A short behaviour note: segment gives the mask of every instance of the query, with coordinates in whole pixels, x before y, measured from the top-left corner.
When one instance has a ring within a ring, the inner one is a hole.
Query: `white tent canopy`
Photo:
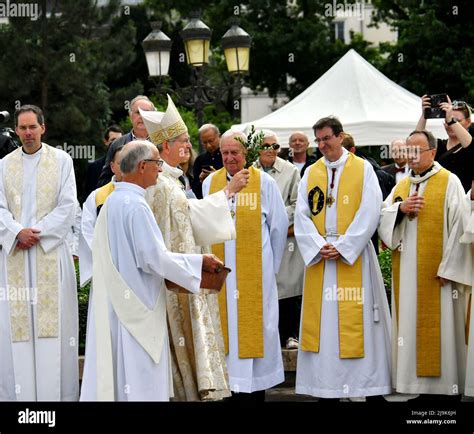
[[[231,128],[248,132],[252,124],[257,129],[270,129],[277,133],[281,146],[287,147],[290,134],[295,131],[300,130],[306,133],[312,142],[314,138],[312,127],[318,119],[332,115],[340,119],[345,131],[353,136],[357,146],[385,145],[398,138],[404,138],[415,128],[421,113],[421,98],[411,93],[389,79],[358,54],[355,50],[351,49],[319,79],[303,92],[280,109],[260,119],[243,124],[235,125]],[[427,128],[437,137],[443,138],[447,137],[441,119],[428,120]]]

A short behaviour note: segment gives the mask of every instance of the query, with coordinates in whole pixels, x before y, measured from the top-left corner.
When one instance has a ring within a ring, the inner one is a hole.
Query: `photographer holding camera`
[[[436,104],[439,109],[444,110],[445,118],[444,126],[448,135],[448,139],[437,139],[437,150],[435,158],[441,165],[459,177],[466,192],[471,188],[472,172],[474,165],[474,145],[472,145],[473,138],[471,132],[471,109],[467,103],[463,101],[457,101],[451,102],[450,98],[446,95],[446,101]],[[441,96],[439,95],[422,95],[422,113],[417,125],[417,130],[424,130],[426,126],[426,119],[433,117],[440,117],[433,114],[435,108],[432,99],[433,96]]]

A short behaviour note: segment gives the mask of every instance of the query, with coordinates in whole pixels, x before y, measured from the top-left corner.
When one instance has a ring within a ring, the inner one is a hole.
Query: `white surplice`
[[[321,315],[320,348],[318,353],[298,350],[296,385],[296,393],[305,394],[326,398],[357,397],[387,394],[391,392],[390,371],[390,315],[383,281],[371,239],[377,227],[382,197],[378,182],[372,166],[364,160],[364,183],[360,207],[345,234],[338,237],[330,235],[325,239],[318,232],[312,221],[308,201],[308,169],[300,183],[295,216],[295,234],[300,251],[307,267],[322,260],[319,251],[327,242],[332,243],[339,252],[344,262],[352,265],[360,255],[362,259],[364,358],[340,359],[339,354],[338,303],[333,291],[338,288],[336,262],[332,260],[325,261]],[[331,168],[336,168],[334,189],[332,195],[336,198],[343,167],[349,154],[344,148],[342,157],[334,163],[325,160],[329,181],[332,176]],[[337,234],[337,201],[330,207],[326,207],[326,234]]]
[[[134,184],[122,182],[117,184],[115,190],[107,199],[108,215],[107,223],[110,249],[113,263],[125,282],[148,309],[153,309],[160,294],[164,289],[162,279],[166,278],[195,293],[199,292],[202,263],[202,255],[182,255],[167,251],[161,234],[149,206],[145,200],[145,190]],[[113,372],[115,387],[115,401],[135,401],[140,400],[167,401],[172,394],[169,381],[170,376],[169,353],[167,333],[159,363],[155,363],[150,356],[119,320],[110,302],[108,307],[112,345],[113,364],[110,368]],[[84,401],[97,399],[97,376],[105,374],[97,371],[96,345],[97,341],[93,303],[87,338],[88,349],[86,355],[81,397]]]
[[[47,252],[58,250],[59,284],[59,312],[60,334],[59,338],[37,338],[37,327],[31,325],[37,321],[36,305],[33,303],[29,312],[29,326],[32,331],[29,341],[11,342],[10,318],[8,300],[3,296],[0,301],[0,400],[37,401],[74,401],[78,399],[79,388],[78,367],[78,310],[75,271],[71,252],[66,238],[73,225],[76,209],[76,185],[72,159],[68,154],[58,149],[52,148],[58,160],[58,197],[56,207],[40,221],[37,221],[36,184],[36,175],[43,148],[31,155],[23,153],[23,187],[21,220],[16,222],[8,207],[4,191],[5,179],[5,158],[0,163],[0,243],[2,247],[0,251],[0,288],[7,288],[7,257],[16,246],[16,237],[19,231],[27,226],[41,230],[38,247]],[[26,283],[29,288],[36,288],[36,247],[26,251],[25,271]]]
[[[83,204],[81,221],[80,224],[80,231],[78,244],[80,279],[80,285],[81,287],[85,285],[91,280],[92,274],[92,245],[95,225],[98,218],[96,202],[96,196],[98,189],[92,191]],[[112,182],[116,183],[115,174],[112,178]]]
[[[225,241],[225,264],[232,270],[226,280],[228,325],[229,347],[229,353],[226,358],[229,375],[230,386],[232,391],[249,393],[270,388],[284,381],[284,374],[278,327],[278,295],[276,283],[276,273],[278,272],[286,243],[288,224],[287,213],[276,182],[268,174],[261,172],[261,212],[262,234],[262,268],[263,290],[263,312],[264,358],[239,358],[237,322],[238,318],[237,307],[237,298],[233,296],[238,291],[236,279],[236,240]],[[208,196],[213,173],[206,178],[203,184],[203,196]],[[238,193],[234,202],[238,203]],[[229,198],[229,209],[232,202]]]
[[[459,267],[453,259],[455,255],[462,261],[466,247],[461,245],[456,234],[462,221],[464,197],[465,193],[458,177],[451,173],[448,180],[445,202],[439,205],[444,207],[444,224],[433,237],[443,237],[443,255],[437,275],[453,281],[441,287],[441,377],[416,377],[416,342],[417,284],[417,219],[410,220],[405,215],[400,223],[396,224],[397,215],[401,201],[392,204],[395,187],[384,202],[378,231],[381,240],[392,250],[402,244],[400,259],[399,325],[395,311],[394,295],[392,290],[392,380],[397,392],[415,394],[443,394],[450,395],[462,393],[464,387],[466,347],[465,342],[464,324],[465,292],[455,282],[465,285],[470,283],[460,281]],[[418,194],[422,196],[429,178],[440,170],[441,166],[435,162],[432,170],[427,175],[411,177],[410,195],[415,191],[416,183],[420,184]],[[429,255],[429,246],[427,246],[425,255]]]

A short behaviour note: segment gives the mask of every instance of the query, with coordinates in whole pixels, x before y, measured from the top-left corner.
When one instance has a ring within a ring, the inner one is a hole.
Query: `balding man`
[[[300,131],[296,131],[291,134],[289,138],[290,155],[288,160],[295,165],[298,169],[301,177],[303,176],[305,171],[307,167],[316,162],[317,158],[316,156],[308,153],[309,143],[308,136],[304,132]]]
[[[407,154],[406,141],[403,139],[396,139],[391,142],[390,147],[391,156],[394,161],[394,163],[387,165],[382,167],[383,170],[395,177],[395,182],[396,184],[404,178],[409,175],[409,168],[407,162]]]
[[[199,130],[199,138],[200,142],[205,149],[205,152],[199,155],[194,162],[192,189],[197,198],[202,199],[202,183],[207,176],[214,171],[221,169],[223,166],[222,158],[219,147],[220,132],[217,126],[213,124],[203,124]]]
[[[250,177],[247,187],[229,198],[228,204],[236,226],[236,239],[213,245],[213,252],[233,270],[227,277],[225,290],[219,296],[220,311],[227,356],[226,360],[229,373],[230,388],[234,393],[243,392],[234,396],[238,399],[244,398],[264,400],[265,390],[284,381],[284,375],[278,328],[278,298],[276,275],[279,269],[286,242],[288,227],[288,218],[282,198],[276,182],[266,173],[254,167],[249,167]],[[224,168],[209,175],[203,183],[203,196],[214,193],[227,186],[236,175],[245,167],[247,148],[235,138],[239,137],[246,142],[246,136],[229,130],[221,138],[220,146],[224,164]]]
[[[91,305],[87,342],[93,347],[87,353],[81,400],[156,401],[168,401],[172,391],[170,387],[170,366],[164,279],[168,279],[195,294],[200,291],[201,271],[216,272],[224,265],[212,255],[185,254],[171,253],[166,248],[162,236],[150,208],[145,199],[145,189],[155,184],[162,165],[158,149],[148,141],[132,141],[123,148],[120,166],[123,177],[103,206],[97,221],[93,244],[93,275],[94,289]]]
[[[381,239],[393,251],[392,260],[393,274],[392,307],[392,374],[393,386],[399,393],[459,396],[463,391],[465,372],[465,355],[464,293],[457,288],[458,284],[471,285],[470,278],[464,281],[455,260],[448,268],[447,262],[454,252],[458,258],[468,257],[462,252],[469,246],[458,243],[457,229],[462,222],[464,197],[464,190],[458,177],[435,162],[437,142],[433,135],[425,130],[412,131],[407,140],[408,160],[410,175],[398,183],[383,204],[378,231]]]

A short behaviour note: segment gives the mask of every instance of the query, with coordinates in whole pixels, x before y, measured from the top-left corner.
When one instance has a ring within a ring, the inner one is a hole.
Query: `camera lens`
[[[8,111],[0,111],[0,123],[3,123],[8,121],[10,117],[10,115]]]

